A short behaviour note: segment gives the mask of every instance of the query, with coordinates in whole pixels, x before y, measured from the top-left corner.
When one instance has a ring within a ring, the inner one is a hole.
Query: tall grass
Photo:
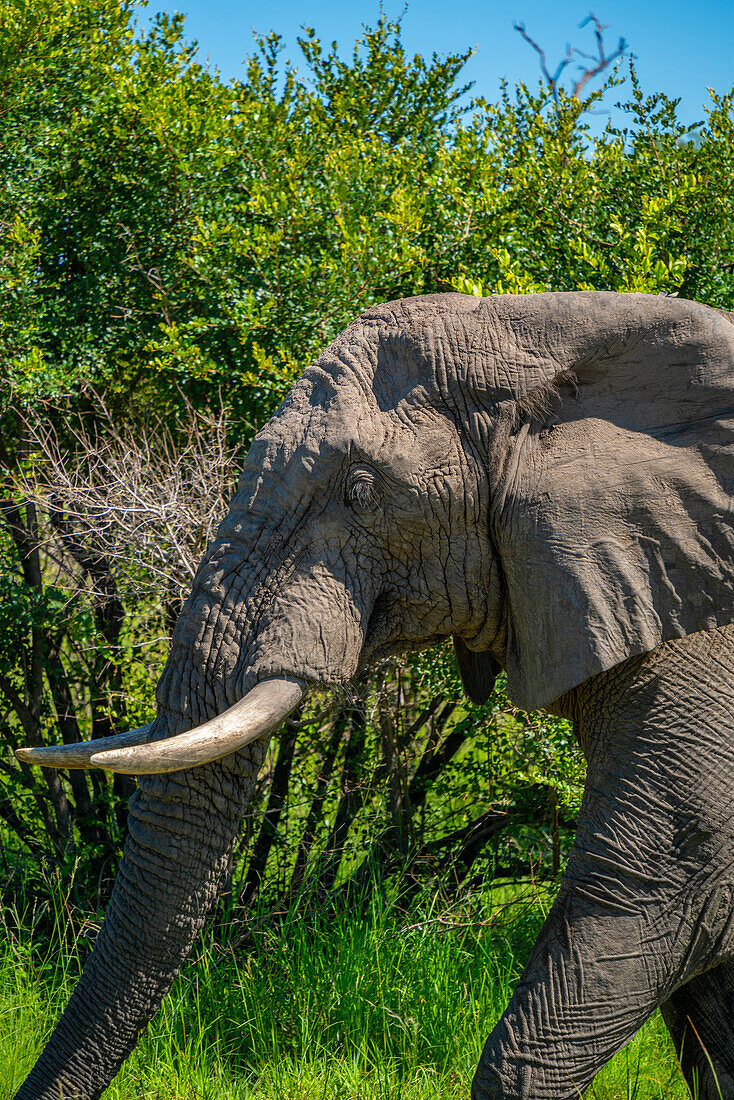
[[[408,917],[387,899],[376,899],[367,915],[358,916],[345,907],[303,920],[295,907],[278,925],[255,918],[246,929],[234,929],[229,947],[206,940],[180,974],[160,1012],[107,1094],[115,1100],[195,1100],[465,1100],[483,1041],[503,1009],[538,930],[546,900],[537,889],[492,889],[468,912],[425,904]],[[4,928],[0,942],[0,1100],[11,1097],[32,1064],[76,980],[86,948],[60,915],[53,943],[42,951],[32,930]],[[656,1017],[599,1076],[586,1095],[597,1100],[687,1097],[663,1023]]]

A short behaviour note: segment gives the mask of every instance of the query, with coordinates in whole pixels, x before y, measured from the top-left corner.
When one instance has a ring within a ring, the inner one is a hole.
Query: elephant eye
[[[346,492],[347,501],[353,510],[361,514],[366,514],[375,510],[379,504],[379,497],[376,479],[372,472],[364,468],[353,468],[349,475]]]

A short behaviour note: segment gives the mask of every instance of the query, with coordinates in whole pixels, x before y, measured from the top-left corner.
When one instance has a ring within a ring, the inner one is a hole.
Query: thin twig
[[[573,86],[571,97],[580,101],[583,89],[590,80],[605,70],[624,54],[627,44],[624,38],[620,37],[616,50],[607,56],[605,52],[603,33],[608,27],[602,24],[592,11],[578,26],[582,29],[592,22],[597,46],[597,55],[591,55],[567,43],[565,56],[559,61],[554,73],[550,72],[547,63],[546,53],[528,33],[523,22],[513,23],[514,28],[539,55],[541,71],[552,92],[556,108],[560,111],[560,77],[576,55],[592,62],[590,66],[579,65],[581,74]]]

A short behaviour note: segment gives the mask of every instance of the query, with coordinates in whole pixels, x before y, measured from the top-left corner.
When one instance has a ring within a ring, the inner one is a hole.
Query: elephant
[[[251,446],[230,509],[202,563],[175,628],[151,727],[88,744],[18,750],[25,760],[57,767],[101,767],[138,776],[125,851],[104,923],[72,997],[16,1100],[93,1100],[105,1090],[161,1002],[214,900],[270,735],[314,686],[347,685],[367,663],[452,638],[467,698],[484,702],[503,668],[511,700],[524,709],[545,708],[571,720],[589,766],[577,833],[558,892],[512,998],[486,1043],[472,1085],[472,1100],[574,1098],[659,1006],[698,1097],[734,1096],[734,405],[734,314],[673,296],[591,291],[479,297],[451,293],[417,296],[374,306],[357,318],[308,368]]]

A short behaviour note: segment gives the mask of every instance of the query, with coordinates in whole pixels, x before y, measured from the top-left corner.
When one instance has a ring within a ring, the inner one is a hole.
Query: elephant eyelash
[[[361,514],[367,514],[376,510],[380,502],[376,476],[370,471],[361,467],[361,469],[353,469],[350,473],[347,484],[346,493],[347,502],[353,510]]]

